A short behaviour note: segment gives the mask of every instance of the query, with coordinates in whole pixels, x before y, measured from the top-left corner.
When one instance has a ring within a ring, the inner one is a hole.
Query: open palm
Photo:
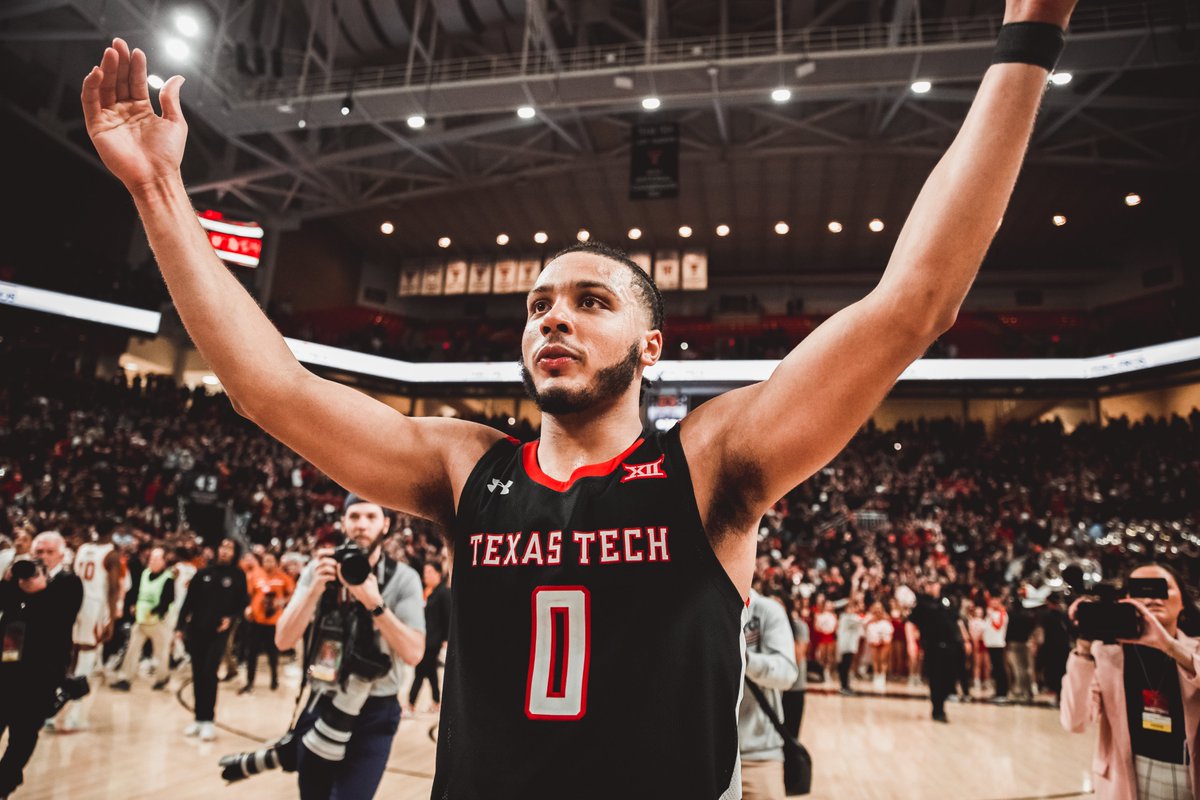
[[[81,97],[87,131],[103,162],[115,176],[131,189],[178,173],[186,141],[187,128],[179,103],[179,90],[183,80],[180,76],[172,77],[159,92],[164,115],[158,116],[150,102],[146,56],[140,49],[130,51],[126,43],[118,38],[106,49],[100,64],[91,71],[84,80]]]

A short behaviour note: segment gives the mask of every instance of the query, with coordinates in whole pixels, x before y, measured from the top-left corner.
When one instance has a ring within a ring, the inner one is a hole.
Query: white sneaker
[[[213,722],[204,722],[200,724],[199,737],[201,741],[209,742],[215,740],[215,727]]]
[[[184,735],[188,737],[194,737],[199,735],[201,731],[201,722],[192,721],[183,731]]]

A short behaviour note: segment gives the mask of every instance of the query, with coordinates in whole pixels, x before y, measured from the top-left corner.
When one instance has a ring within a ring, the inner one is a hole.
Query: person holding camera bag
[[[1099,737],[1093,765],[1095,792],[1098,800],[1194,800],[1200,781],[1198,730],[1200,724],[1200,613],[1194,601],[1185,595],[1182,582],[1171,568],[1156,563],[1136,568],[1130,573],[1131,597],[1120,601],[1136,608],[1142,634],[1135,638],[1117,638],[1108,643],[1080,638],[1068,659],[1060,706],[1060,721],[1065,730],[1081,734],[1089,721],[1099,724]],[[1159,597],[1140,596],[1152,592],[1133,583],[1141,578],[1164,582],[1165,586]],[[1070,618],[1079,623],[1081,605],[1087,601],[1081,597],[1070,606]],[[1105,611],[1115,618],[1116,603]]]
[[[280,650],[292,648],[306,631],[307,674],[313,688],[309,701],[289,736],[302,799],[337,798],[372,798],[382,777],[401,716],[399,701],[403,664],[414,666],[424,655],[425,627],[421,579],[413,569],[384,556],[381,547],[391,523],[383,507],[350,494],[344,502],[342,524],[347,541],[335,550],[320,550],[298,579],[296,590],[277,623],[275,643]],[[279,757],[286,769],[293,766],[284,755]]]
[[[0,761],[0,798],[5,798],[23,783],[23,771],[34,751],[43,723],[57,712],[55,697],[67,677],[72,647],[72,628],[83,599],[82,583],[75,576],[60,570],[55,574],[39,559],[19,558],[12,563],[0,584],[0,735],[8,731],[8,745]],[[37,544],[45,535],[36,538],[34,552],[38,552]]]

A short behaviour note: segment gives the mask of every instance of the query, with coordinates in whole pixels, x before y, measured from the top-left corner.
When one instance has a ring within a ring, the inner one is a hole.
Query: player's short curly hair
[[[651,329],[663,331],[665,317],[663,297],[652,277],[635,262],[631,259],[627,252],[619,248],[596,241],[590,241],[572,245],[557,252],[552,260],[564,255],[579,252],[594,254],[624,265],[632,273],[634,286],[651,319]]]

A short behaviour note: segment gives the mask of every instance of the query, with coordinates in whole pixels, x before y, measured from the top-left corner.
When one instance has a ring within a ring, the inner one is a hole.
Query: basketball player
[[[199,224],[179,173],[186,137],[176,75],[160,91],[162,117],[150,105],[145,55],[117,38],[82,84],[88,133],[106,166],[127,185],[180,316],[238,410],[356,494],[446,526],[453,554],[451,631],[433,796],[439,798],[737,797],[738,788],[736,711],[743,678],[741,620],[754,568],[757,525],[764,510],[834,457],[881,401],[902,371],[952,325],[1006,207],[1075,0],[1007,0],[1005,29],[962,129],[916,201],[878,287],[825,322],[780,363],[769,380],[709,400],[669,432],[643,431],[639,415],[640,377],[662,356],[662,301],[651,279],[622,253],[597,246],[576,247],[547,264],[528,300],[521,361],[526,387],[542,411],[541,440],[523,445],[488,427],[449,418],[408,418],[351,388],[315,376],[300,365],[252,298],[218,260]]]
[[[94,541],[81,544],[74,558],[74,572],[83,584],[83,601],[75,622],[72,635],[77,652],[74,675],[90,678],[95,670],[100,656],[100,647],[112,637],[115,622],[120,618],[123,601],[121,566],[120,557],[111,539],[112,529],[101,535]],[[89,697],[68,704],[61,729],[67,732],[87,729],[87,713],[85,703],[89,703]]]

